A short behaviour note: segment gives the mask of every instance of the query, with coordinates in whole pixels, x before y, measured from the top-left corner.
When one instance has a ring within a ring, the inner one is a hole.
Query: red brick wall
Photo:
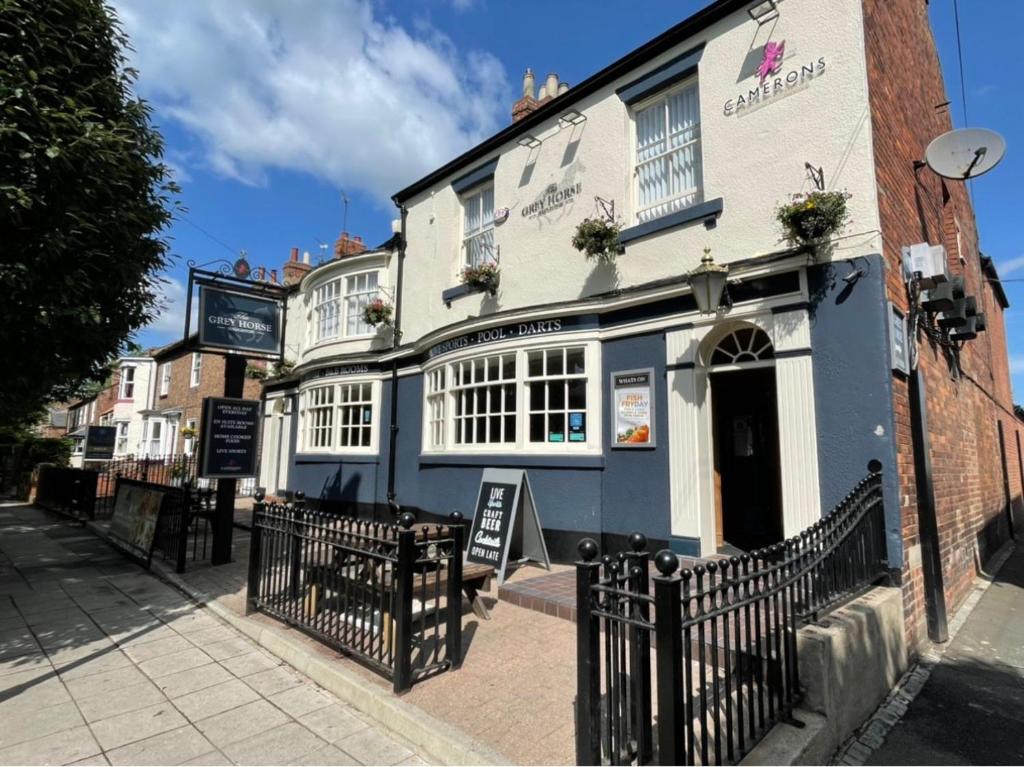
[[[200,428],[202,402],[205,397],[223,397],[225,356],[203,353],[199,386],[190,386],[191,378],[192,351],[182,351],[170,357],[160,357],[157,361],[154,408],[161,411],[180,407],[179,431],[174,453],[184,452],[184,439],[179,432],[193,419]],[[243,395],[247,399],[260,399],[262,383],[258,380],[246,378]],[[171,378],[167,395],[160,395],[163,363],[171,363]],[[249,361],[251,365],[265,366],[265,362]]]
[[[1022,484],[1016,457],[1015,433],[1022,426],[1013,413],[1002,310],[981,271],[976,221],[964,183],[943,181],[928,169],[914,170],[914,161],[923,158],[926,145],[936,136],[952,128],[948,108],[935,108],[947,100],[925,0],[864,0],[867,63],[884,256],[888,265],[887,288],[890,299],[906,312],[908,302],[900,265],[901,247],[923,241],[946,246],[951,274],[965,276],[967,293],[978,297],[979,311],[985,311],[989,330],[967,345],[961,356],[962,378],[955,380],[941,349],[921,340],[920,358],[928,395],[928,414],[941,555],[948,609],[951,614],[966,596],[977,571],[1008,537],[996,423],[1002,420],[1007,438],[1007,462],[1013,499],[1021,506]],[[922,571],[917,547],[919,543],[907,380],[894,376],[893,385],[905,555],[903,565],[904,599],[908,620],[908,639],[914,648],[926,637]]]

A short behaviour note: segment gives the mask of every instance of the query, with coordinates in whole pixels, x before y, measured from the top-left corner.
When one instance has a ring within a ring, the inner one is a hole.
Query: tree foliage
[[[126,64],[127,41],[112,11],[100,0],[0,0],[0,337],[6,357],[0,373],[0,423],[17,422],[49,400],[65,398],[84,382],[104,380],[108,361],[123,349],[131,334],[147,323],[157,309],[158,273],[167,263],[167,245],[161,234],[173,215],[176,189],[162,160],[163,139],[150,123],[150,108],[131,91],[136,74]]]

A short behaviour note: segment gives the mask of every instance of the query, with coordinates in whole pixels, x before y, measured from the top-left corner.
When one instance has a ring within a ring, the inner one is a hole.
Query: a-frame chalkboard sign
[[[534,560],[550,570],[549,559],[529,481],[525,470],[486,468],[483,473],[468,542],[466,559],[470,562],[495,566],[499,586],[506,580],[508,564],[518,564]]]

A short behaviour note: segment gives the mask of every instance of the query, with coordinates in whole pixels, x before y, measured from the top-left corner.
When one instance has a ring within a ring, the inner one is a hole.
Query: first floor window
[[[126,453],[128,449],[128,432],[129,422],[125,421],[119,421],[116,425],[116,452],[120,454]]]
[[[490,183],[462,198],[464,216],[463,231],[464,266],[478,266],[484,263],[496,261],[494,250],[494,187]]]
[[[588,346],[580,345],[502,352],[449,363],[426,372],[424,444],[433,451],[450,447],[493,446],[507,449],[516,445],[531,447],[550,446],[585,447],[589,441],[588,434],[596,426],[589,412]]]
[[[318,287],[314,292],[315,306],[314,311],[316,319],[316,340],[319,341],[333,338],[339,335],[340,301],[340,283],[337,279]]]
[[[135,372],[135,367],[125,367],[121,369],[121,375],[119,397],[121,399],[133,399],[134,394]]]
[[[320,386],[309,390],[305,395],[307,400],[306,413],[306,424],[307,428],[306,443],[307,448],[318,449],[324,449],[332,447],[334,430],[334,401],[335,386]]]
[[[191,387],[198,387],[200,383],[201,379],[202,355],[195,351],[192,355],[191,365],[190,384]]]
[[[160,370],[160,396],[166,396],[169,394],[171,377],[171,363],[162,363]]]
[[[345,305],[346,321],[345,332],[346,336],[366,335],[374,332],[374,327],[365,322],[364,313],[366,305],[378,294],[378,273],[374,271],[346,277]]]
[[[700,112],[697,84],[693,82],[677,88],[635,112],[636,144],[634,171],[637,185],[636,194],[637,221],[644,223],[703,201]]]

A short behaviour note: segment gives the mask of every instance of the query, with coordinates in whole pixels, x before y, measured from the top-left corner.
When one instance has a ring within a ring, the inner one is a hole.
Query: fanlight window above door
[[[774,352],[772,344],[766,332],[760,328],[744,327],[733,331],[724,337],[712,353],[710,361],[710,365],[728,365],[774,359]]]

